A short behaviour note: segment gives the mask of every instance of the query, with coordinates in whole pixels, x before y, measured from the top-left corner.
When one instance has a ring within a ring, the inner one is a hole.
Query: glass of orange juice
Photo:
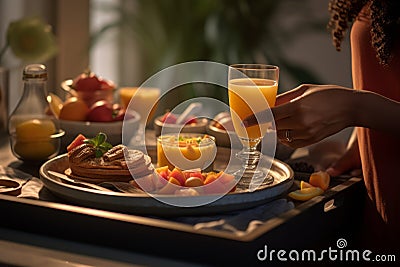
[[[131,108],[138,112],[141,117],[141,121],[144,125],[148,125],[157,107],[158,100],[160,96],[160,89],[151,87],[146,88],[142,87],[123,87],[119,89],[120,104],[123,108],[127,108],[130,102],[133,101]]]
[[[123,108],[127,108],[132,109],[139,113],[140,117],[140,125],[135,139],[134,140],[136,144],[134,145],[140,146],[144,145],[145,127],[151,123],[151,119],[156,111],[158,102],[160,97],[160,89],[153,87],[121,87],[119,90],[120,103]]]
[[[229,66],[228,81],[228,91],[230,111],[235,131],[241,141],[243,149],[235,155],[242,161],[243,167],[234,174],[240,176],[239,185],[245,187],[249,185],[252,179],[262,180],[261,185],[266,185],[273,182],[273,178],[263,171],[258,165],[262,153],[257,150],[257,146],[267,131],[270,126],[266,123],[259,124],[250,127],[246,127],[242,124],[242,120],[248,116],[267,109],[274,106],[278,89],[279,74],[279,70],[278,66],[259,64],[237,64]]]

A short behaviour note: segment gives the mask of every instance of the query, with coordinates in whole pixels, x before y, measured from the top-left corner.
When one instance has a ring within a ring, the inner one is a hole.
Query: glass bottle
[[[46,85],[47,81],[47,70],[45,66],[40,64],[32,64],[26,66],[23,71],[23,93],[15,109],[10,115],[8,129],[10,137],[10,143],[13,154],[18,158],[25,161],[30,161],[37,162],[44,161],[58,154],[60,147],[60,140],[64,132],[60,130],[58,120],[49,111],[49,106],[46,99],[47,93]]]

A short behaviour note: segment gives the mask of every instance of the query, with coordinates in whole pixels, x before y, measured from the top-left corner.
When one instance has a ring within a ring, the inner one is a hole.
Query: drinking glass
[[[273,183],[273,177],[268,175],[259,165],[261,154],[257,149],[257,146],[260,142],[270,126],[268,123],[262,123],[249,127],[245,127],[241,121],[249,115],[256,114],[257,121],[272,121],[272,119],[259,118],[259,116],[268,116],[267,112],[259,112],[274,106],[278,88],[279,74],[279,70],[278,66],[259,64],[237,64],[229,66],[228,81],[228,91],[230,111],[235,131],[242,143],[242,150],[235,155],[242,161],[242,168],[233,174],[239,178],[238,186],[244,188],[248,188],[251,182],[254,181],[261,185],[267,185]]]
[[[154,113],[156,111],[159,98],[161,92],[159,88],[147,87],[122,87],[119,91],[120,102],[122,107],[132,109],[139,113],[140,117],[140,124],[135,138],[133,141],[133,145],[139,148],[144,146],[145,136],[145,127],[151,124]]]

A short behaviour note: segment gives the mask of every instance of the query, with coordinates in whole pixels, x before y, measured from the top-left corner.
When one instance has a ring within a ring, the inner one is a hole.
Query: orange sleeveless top
[[[391,235],[395,235],[399,239],[400,227],[400,136],[396,136],[391,134],[365,128],[358,128],[357,132],[365,184],[368,194],[370,208],[367,223],[372,227],[378,227]],[[369,16],[367,10],[363,10],[359,15],[353,25],[350,36],[352,57],[352,69],[353,87],[358,90],[369,90],[400,102],[400,45],[396,46],[393,52],[394,57],[387,67],[380,65],[376,57],[376,53],[371,44],[371,37],[370,32],[371,26]],[[394,121],[391,123],[400,123],[400,116],[398,121]]]

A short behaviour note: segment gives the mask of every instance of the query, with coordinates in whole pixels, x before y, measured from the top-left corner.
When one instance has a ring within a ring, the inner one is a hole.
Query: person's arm
[[[396,123],[400,118],[400,103],[389,99],[378,94],[367,91],[361,91],[333,85],[303,85],[277,98],[277,106],[270,108],[274,116],[278,138],[284,143],[293,147],[302,147],[315,143],[348,127],[356,126],[365,127],[382,131],[396,135],[400,135],[400,125]],[[253,125],[257,123],[256,116],[250,116],[243,121],[244,125],[249,126]],[[290,141],[286,140],[288,133],[292,139]]]
[[[281,142],[295,148],[307,146],[317,142],[348,127],[355,126],[355,121],[358,116],[356,105],[357,103],[355,90],[347,88],[331,85],[304,85],[308,88],[303,94],[292,99],[280,105],[271,108],[275,121],[277,135]],[[288,134],[292,140],[287,140]],[[302,90],[303,86],[296,88]]]
[[[381,131],[398,136],[400,135],[400,103],[373,92],[367,91],[357,91],[357,101],[356,106],[358,106],[357,116],[356,121],[356,126],[368,128],[376,130]]]

